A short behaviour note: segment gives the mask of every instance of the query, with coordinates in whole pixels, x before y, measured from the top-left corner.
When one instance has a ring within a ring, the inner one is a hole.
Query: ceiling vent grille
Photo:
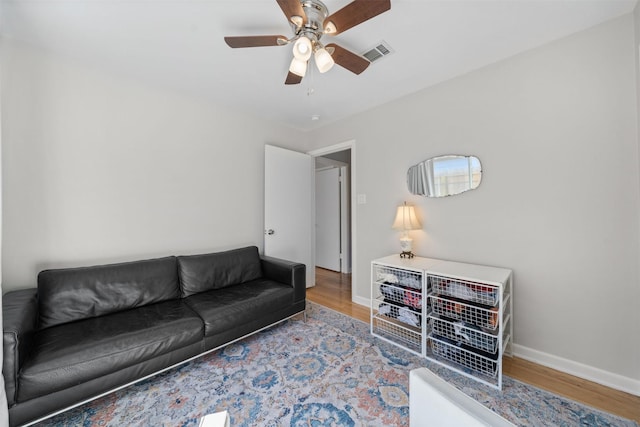
[[[386,41],[381,41],[377,45],[363,53],[363,56],[372,63],[377,61],[395,52]]]

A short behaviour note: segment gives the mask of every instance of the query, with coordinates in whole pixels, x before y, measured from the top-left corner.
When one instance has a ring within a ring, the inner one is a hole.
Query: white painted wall
[[[493,65],[314,132],[312,144],[303,144],[307,135],[174,93],[108,74],[22,46],[3,43],[2,68],[3,291],[33,286],[36,273],[43,268],[108,262],[179,253],[202,252],[246,244],[262,246],[263,210],[263,144],[309,150],[353,139],[358,140],[356,193],[367,195],[367,204],[357,207],[355,297],[369,299],[369,260],[399,251],[398,234],[390,229],[396,206],[406,200],[418,206],[425,231],[413,233],[415,250],[419,255],[514,268],[515,276],[515,342],[518,347],[574,362],[629,379],[634,387],[640,382],[639,262],[640,174],[638,144],[637,74],[639,11],[630,15]],[[425,199],[409,195],[405,186],[406,168],[422,159],[445,153],[476,154],[482,161],[485,172],[480,189],[448,199]]]
[[[638,124],[640,130],[640,2],[636,6],[634,10],[634,27],[635,31],[636,61],[636,78],[637,88],[638,110]]]
[[[366,194],[367,204],[357,206],[356,266],[358,274],[353,293],[361,300],[369,299],[370,260],[399,251],[399,234],[390,229],[396,207],[405,200],[417,206],[425,231],[413,232],[414,252],[423,256],[513,268],[515,277],[514,340],[520,351],[559,362],[567,360],[640,395],[640,347],[638,247],[640,194],[638,152],[634,30],[633,16],[629,15],[575,35],[530,51],[326,127],[314,133],[310,149],[354,139],[358,142],[356,194]],[[477,155],[482,162],[484,174],[480,189],[445,199],[430,199],[409,195],[405,183],[407,167],[432,156],[452,153]]]
[[[635,60],[636,80],[637,106],[637,114],[638,112],[637,122],[638,133],[639,141],[638,142],[640,146],[640,2],[638,2],[634,10],[634,18],[635,40],[635,52],[636,56]],[[639,162],[640,164],[640,157]],[[639,262],[640,265],[640,259]]]
[[[174,93],[84,67],[75,62],[7,42],[2,52],[2,159],[4,188],[3,195],[3,291],[34,286],[37,272],[45,268],[120,261],[147,257],[210,251],[253,244],[263,248],[263,202],[264,144],[269,142],[292,147],[303,136],[296,131]]]
[[[636,122],[638,151],[638,167],[640,170],[640,2],[638,2],[634,10],[634,19],[635,41],[634,45],[635,59],[636,92],[637,96],[636,101]],[[640,310],[634,310],[635,316],[634,325],[640,325]],[[640,265],[640,252],[639,250],[637,265]],[[640,367],[637,368],[639,377],[640,375]],[[640,288],[640,283],[636,283],[636,287]],[[640,340],[636,340],[638,346],[640,346]],[[640,194],[640,184],[637,189]],[[640,215],[636,218],[640,221]],[[638,178],[640,179],[640,173]]]
[[[0,374],[0,426],[4,426],[8,425],[8,410],[5,387],[4,384],[4,377]],[[1,196],[2,180],[1,173],[2,169],[1,164],[2,131],[2,122],[0,119],[0,225],[2,222],[2,203]],[[3,324],[1,313],[2,315],[2,266],[0,262],[0,328]],[[2,231],[0,228],[0,258],[1,260],[2,248]],[[4,352],[0,350],[0,366],[3,366],[3,360]],[[2,49],[3,38],[0,37],[0,49]],[[0,102],[0,118],[2,115],[2,106]],[[0,84],[0,99],[2,92],[2,88]],[[0,66],[1,68],[2,59],[0,56]]]

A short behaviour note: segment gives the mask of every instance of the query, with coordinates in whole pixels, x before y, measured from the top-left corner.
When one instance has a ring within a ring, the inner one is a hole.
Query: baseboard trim
[[[370,307],[371,302],[370,299],[357,296],[352,296],[352,302],[366,307]]]
[[[536,363],[540,365],[560,371],[564,373],[590,381],[618,390],[638,396],[640,396],[640,380],[636,380],[617,374],[567,359],[516,344],[512,344],[512,351],[514,356]],[[370,299],[357,296],[352,296],[352,302],[366,307],[370,307]]]
[[[638,396],[640,396],[640,381],[577,362],[536,350],[517,344],[513,344],[512,348],[514,356],[575,376],[584,379],[618,390]]]

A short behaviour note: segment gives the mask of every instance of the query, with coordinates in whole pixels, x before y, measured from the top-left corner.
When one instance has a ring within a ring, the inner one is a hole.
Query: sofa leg
[[[307,321],[307,315],[306,311],[307,310],[303,311],[303,320],[305,324]]]

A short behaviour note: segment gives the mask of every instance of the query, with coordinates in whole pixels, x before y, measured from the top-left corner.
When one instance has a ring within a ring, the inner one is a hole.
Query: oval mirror
[[[480,184],[482,175],[481,164],[478,158],[474,156],[446,155],[429,159],[410,167],[407,174],[407,183],[409,191],[413,194],[431,197],[444,197],[462,193],[477,188]]]

